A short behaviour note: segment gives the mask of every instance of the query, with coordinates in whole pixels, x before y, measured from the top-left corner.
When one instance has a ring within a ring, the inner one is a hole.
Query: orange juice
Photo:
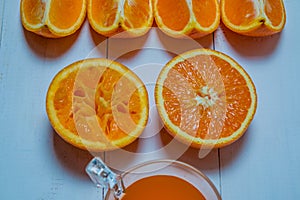
[[[164,175],[154,175],[156,176],[151,176],[138,180],[132,184],[128,186],[125,190],[125,195],[120,200],[205,200],[205,198],[202,194],[198,189],[188,182],[180,178],[174,176]]]

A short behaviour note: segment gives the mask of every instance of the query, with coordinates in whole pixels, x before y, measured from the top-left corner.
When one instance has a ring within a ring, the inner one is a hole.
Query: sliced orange
[[[251,79],[244,69],[235,61],[224,54],[213,50],[201,49],[197,49],[182,54],[174,58],[164,66],[158,78],[155,89],[155,98],[158,112],[168,132],[180,141],[197,148],[215,148],[225,146],[235,141],[242,136],[252,120],[256,110],[257,100],[255,87]]]
[[[158,26],[161,30],[170,36],[175,37],[180,37],[184,35],[187,35],[193,38],[196,38],[204,36],[216,30],[219,25],[220,21],[220,12],[218,0],[153,0],[153,6],[155,19]]]
[[[49,87],[46,100],[46,108],[49,120],[57,133],[67,142],[77,147],[91,151],[105,151],[123,147],[134,141],[142,132],[146,125],[148,117],[148,97],[146,89],[142,82],[131,70],[119,63],[105,59],[88,59],[82,61],[76,62],[66,67],[57,74],[52,81]]]
[[[30,31],[43,36],[53,38],[62,37],[70,35],[77,31],[81,26],[85,18],[86,14],[86,0],[21,0],[21,4],[20,8],[22,24],[23,24],[24,28]]]
[[[140,36],[148,32],[151,27],[153,23],[153,14],[151,0],[88,0],[88,17],[90,24],[95,31],[105,36],[110,36],[122,31],[127,31],[128,36]]]
[[[245,35],[252,36],[266,36],[274,34],[282,31],[285,25],[286,19],[284,4],[282,0],[221,0],[221,6],[222,20],[225,25],[230,29],[235,32]]]

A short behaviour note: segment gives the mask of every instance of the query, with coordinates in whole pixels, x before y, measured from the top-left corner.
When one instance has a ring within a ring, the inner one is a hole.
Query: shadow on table
[[[213,149],[203,158],[199,158],[199,149],[193,148],[191,147],[186,149],[178,159],[179,160],[189,164],[201,170],[208,172],[214,172],[219,170],[219,167],[223,167],[230,166],[239,156],[243,156],[242,152],[247,141],[249,141],[254,129],[253,126],[250,125],[246,132],[245,132],[243,136],[236,141],[234,143],[220,149]],[[175,138],[169,135],[166,131],[161,131],[161,138],[165,146],[166,145]]]
[[[199,150],[191,148],[180,142],[175,139],[171,136],[163,129],[159,132],[161,133],[156,134],[151,137],[144,138],[140,138],[136,140],[132,143],[121,149],[105,153],[107,164],[111,167],[118,170],[123,171],[136,165],[147,161],[164,159],[177,160],[184,162],[206,172],[211,171],[209,172],[219,171],[218,151],[216,149],[211,151],[205,158],[201,159],[198,156]]]
[[[81,31],[81,29],[80,29],[72,35],[60,38],[46,38],[38,35],[23,28],[23,32],[27,43],[28,45],[37,56],[43,57],[56,58],[61,56],[70,49],[78,37]]]
[[[199,149],[190,147],[186,147],[182,153],[178,158],[177,160],[184,162],[193,166],[200,170],[209,171],[217,171],[219,170],[218,151],[217,149],[212,149],[204,158],[200,158],[199,155]],[[166,130],[162,130],[164,131],[161,131],[161,138],[164,144],[165,145],[166,145],[175,139],[169,134],[168,134]],[[178,146],[182,146],[185,145],[178,142]]]
[[[224,36],[227,41],[223,42],[228,42],[234,50],[242,56],[247,57],[265,57],[271,55],[275,51],[278,44],[280,42],[281,36],[285,32],[275,34],[270,36],[260,37],[253,37],[241,35],[232,31],[227,28],[226,28],[224,24],[221,24],[219,30],[222,31]],[[218,44],[221,45],[223,44]]]
[[[254,130],[253,126],[250,125],[244,135],[232,144],[229,145],[229,146],[221,148],[220,151],[220,163],[222,168],[225,168],[232,165],[238,158],[240,156],[245,156],[242,151],[245,149],[245,144],[246,146],[247,141],[250,141],[251,134],[253,134],[253,130]]]
[[[104,49],[99,46],[107,47],[106,50],[106,57],[110,59],[115,60],[124,55],[133,51],[137,52],[138,51],[144,48],[144,45],[149,35],[148,33],[142,36],[138,37],[128,37],[125,32],[121,32],[116,34],[109,37],[106,37],[98,33],[90,26],[89,28],[91,37],[95,45],[99,49]],[[130,55],[133,56],[135,55]]]
[[[107,48],[108,42],[108,38],[98,33],[88,24],[87,26],[89,26],[89,33],[92,40],[95,46],[94,48],[91,52],[91,57],[98,57],[99,53],[107,58],[107,54],[108,50]]]
[[[77,176],[88,179],[88,176],[86,175],[85,168],[88,163],[92,158],[92,155],[87,151],[82,150],[75,147],[71,145],[66,142],[53,130],[53,148],[58,161],[65,170]]]
[[[105,42],[106,44],[107,40],[107,37],[104,36],[98,33],[88,24],[89,28],[90,35],[95,45],[96,46],[103,42]]]
[[[166,51],[171,53],[172,54],[177,55],[185,52],[188,51],[201,48],[213,48],[213,35],[211,34],[208,35],[197,39],[193,39],[189,37],[178,38],[174,38],[167,35],[157,28],[156,30],[157,32],[158,38]]]

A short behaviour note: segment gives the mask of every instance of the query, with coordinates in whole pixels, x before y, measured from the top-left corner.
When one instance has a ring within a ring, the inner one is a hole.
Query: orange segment
[[[266,0],[265,3],[264,7],[264,11],[267,17],[270,21],[272,25],[276,27],[276,26],[280,26],[281,24],[285,19],[285,10],[284,5],[282,0],[275,0],[269,1],[271,0]]]
[[[39,26],[43,20],[46,7],[46,3],[40,0],[26,0],[28,1],[22,1],[21,3],[21,7],[22,19],[24,22],[26,18],[27,22],[33,26]]]
[[[148,115],[148,99],[147,92],[144,85],[138,77],[126,67],[118,63],[104,59],[88,59],[71,64],[59,72],[54,78],[49,87],[46,102],[47,113],[50,121],[54,129],[64,140],[77,147],[94,151],[101,151],[110,150],[123,147],[134,141],[142,132],[147,123]]]
[[[45,37],[55,38],[58,37],[62,37],[70,35],[77,31],[81,26],[85,18],[86,12],[86,0],[22,0],[20,10],[22,23],[25,29],[36,33]]]
[[[145,25],[149,26],[150,25],[151,26],[153,21],[152,14],[151,1],[145,0],[125,0],[124,5],[124,16],[123,21],[125,30],[130,29],[137,29],[145,27]]]
[[[263,0],[265,1],[257,0],[221,0],[221,6],[222,20],[227,27],[233,31],[242,34],[252,36],[265,36],[274,34],[281,31],[284,27],[286,19],[284,5],[282,0]]]
[[[220,6],[216,6],[216,2],[215,1],[201,0],[192,0],[193,10],[196,20],[199,24],[200,26],[205,28],[209,28],[211,25],[216,23],[216,16],[220,18],[219,7]]]
[[[216,30],[219,24],[220,20],[220,13],[218,0],[159,0],[153,0],[153,6],[155,19],[158,26],[163,31],[167,34],[173,37],[180,37],[186,35],[196,38],[201,37],[210,33]]]
[[[129,36],[140,36],[146,33],[152,25],[153,21],[152,7],[151,0],[114,0],[110,1],[104,0],[88,0],[88,18],[91,25],[95,31],[105,36],[110,36],[115,34],[121,31],[127,31]]]
[[[63,30],[69,29],[73,27],[76,23],[78,19],[78,16],[80,16],[82,11],[82,8],[85,3],[83,0],[76,0],[78,1],[70,0],[51,0],[49,11],[50,15],[49,16],[49,21],[53,26]]]
[[[92,27],[98,32],[97,30],[100,29],[104,32],[110,32],[108,31],[115,32],[118,27],[118,26],[116,22],[117,13],[119,16],[118,6],[119,2],[114,0],[110,1],[104,0],[90,0],[92,1],[88,1],[88,15],[89,21]]]
[[[229,144],[241,137],[251,122],[255,112],[257,102],[256,91],[253,83],[249,76],[241,66],[229,57],[219,52],[203,49],[197,49],[180,55],[171,60],[162,70],[157,80],[155,91],[155,98],[159,114],[166,128],[173,136],[181,141],[194,147],[221,147]]]
[[[159,18],[162,23],[166,28],[171,29],[175,31],[180,31],[184,29],[188,24],[191,16],[187,2],[184,0],[177,0],[175,4],[173,0],[166,0],[162,1],[157,1],[155,5],[155,9],[157,13],[157,18]]]

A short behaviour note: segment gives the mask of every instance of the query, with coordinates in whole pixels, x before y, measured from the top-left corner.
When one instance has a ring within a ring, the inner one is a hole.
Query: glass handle
[[[86,168],[86,172],[97,187],[105,188],[107,192],[107,188],[108,189],[112,190],[116,199],[119,199],[124,192],[125,190],[121,177],[113,172],[99,157],[94,157],[89,163]]]

